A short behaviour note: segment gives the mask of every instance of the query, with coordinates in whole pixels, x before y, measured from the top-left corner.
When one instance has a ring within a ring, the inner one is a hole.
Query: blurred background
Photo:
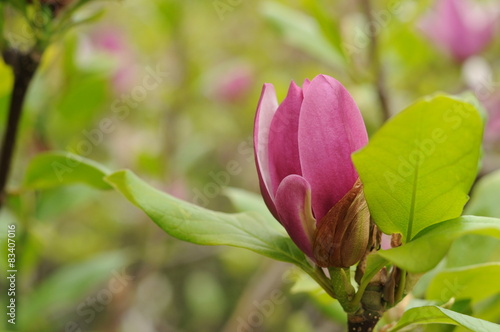
[[[28,94],[9,185],[9,200],[0,213],[0,229],[6,230],[8,224],[17,223],[18,287],[18,331],[121,331],[125,332],[182,331],[342,331],[344,318],[337,305],[286,264],[278,263],[243,250],[225,247],[200,247],[171,238],[117,193],[76,185],[33,191],[21,186],[29,161],[41,151],[68,151],[96,161],[112,169],[128,168],[161,190],[178,197],[215,210],[234,211],[223,191],[228,186],[259,192],[252,149],[253,119],[263,82],[273,82],[280,100],[284,98],[291,80],[299,84],[321,73],[337,78],[350,91],[363,114],[370,134],[376,131],[386,119],[419,98],[437,91],[458,94],[468,91],[480,100],[488,117],[481,177],[500,168],[500,47],[497,2],[475,1],[456,31],[460,36],[450,36],[450,9],[438,1],[262,1],[128,0],[120,1],[91,1],[74,15],[95,18],[70,30],[49,46]],[[5,7],[5,38],[22,49],[32,36],[14,10]],[[10,68],[0,60],[0,130],[4,130],[13,77]],[[482,261],[500,260],[499,241],[490,239]],[[477,316],[500,322],[500,299],[497,295],[493,309]],[[463,240],[454,246],[470,249],[487,240],[476,236]],[[462,256],[449,256],[455,267],[464,264]],[[477,214],[494,215],[500,212],[484,209]],[[0,268],[7,271],[6,260],[0,258]],[[2,318],[0,328],[11,329]],[[7,231],[0,231],[3,244]],[[227,170],[237,165],[232,175]]]

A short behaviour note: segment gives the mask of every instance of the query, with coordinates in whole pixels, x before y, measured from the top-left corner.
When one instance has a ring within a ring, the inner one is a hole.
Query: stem
[[[378,313],[374,313],[366,311],[359,315],[348,315],[348,332],[372,332],[381,317]]]
[[[2,142],[0,158],[0,210],[4,202],[6,195],[6,186],[12,162],[20,119],[27,91],[31,81],[38,66],[39,62],[38,58],[32,53],[25,54],[13,49],[7,49],[2,53],[5,63],[12,67],[14,75],[14,84],[9,104],[7,124]]]
[[[386,88],[385,83],[385,76],[380,62],[377,33],[378,30],[369,28],[369,34],[370,42],[368,55],[371,60],[370,64],[375,78],[375,86],[380,107],[384,118],[384,122],[390,118],[391,114],[389,108]],[[370,0],[361,0],[363,9],[363,13],[371,28],[375,23],[373,16],[373,12]]]
[[[358,307],[353,307],[351,304],[352,297],[354,296],[355,291],[346,272],[343,268],[337,268],[331,267],[327,270],[329,270],[331,281],[332,286],[335,293],[339,302],[343,308],[347,312],[354,312],[358,310]]]
[[[305,271],[327,292],[328,295],[337,300],[338,296],[330,284],[331,280],[326,277],[323,271],[320,267],[316,267],[314,271],[315,272],[310,272],[309,269],[303,271]]]
[[[370,281],[368,278],[365,282],[360,285],[351,303],[352,306],[358,306],[360,303],[363,296],[365,290],[368,285],[369,285]]]
[[[386,309],[386,305],[383,299],[383,284],[376,282],[371,282],[363,293],[357,312],[348,313],[348,331],[357,332],[369,332],[373,331],[375,326],[383,315]]]
[[[395,304],[399,302],[403,297],[404,295],[404,291],[406,287],[406,274],[407,274],[405,270],[401,270],[400,272],[401,274],[398,286],[395,297]]]
[[[384,265],[380,265],[377,269],[372,271],[372,273],[365,275],[361,279],[358,289],[352,301],[351,305],[353,306],[357,306],[360,304],[363,297],[366,289],[372,281],[372,280],[376,275],[380,273]],[[358,264],[358,268],[360,267]]]

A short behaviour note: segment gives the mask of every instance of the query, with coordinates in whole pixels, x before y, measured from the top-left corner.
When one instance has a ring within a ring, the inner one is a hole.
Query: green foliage
[[[363,183],[368,206],[376,224],[387,234],[398,233],[403,234],[403,242],[411,241],[420,231],[431,225],[460,216],[463,208],[468,199],[468,193],[476,175],[479,162],[483,123],[478,111],[468,102],[440,95],[421,100],[401,112],[383,126],[374,136],[366,147],[352,156]]]
[[[274,259],[295,264],[301,267],[307,266],[304,255],[296,246],[283,230],[279,231],[266,220],[256,213],[246,213],[230,214],[208,210],[175,198],[152,187],[142,181],[130,171],[119,171],[109,175],[106,179],[114,188],[120,192],[132,203],[144,211],[159,227],[172,236],[181,240],[203,245],[226,245],[248,249]]]
[[[429,227],[416,236],[414,240],[402,246],[386,250],[379,251],[377,254],[393,263],[401,268],[414,273],[420,273],[428,271],[435,267],[445,256],[453,241],[462,236],[468,234],[473,234],[486,235],[500,238],[500,219],[483,217],[468,216],[464,216]]]
[[[465,315],[443,308],[436,306],[424,306],[422,307],[413,308],[405,312],[403,316],[395,326],[388,331],[393,332],[400,331],[409,326],[425,324],[449,324],[464,327],[472,331],[491,332],[498,332],[500,327],[496,324]]]
[[[235,208],[237,212],[248,212],[252,211],[258,213],[268,221],[270,225],[276,225],[278,229],[283,229],[282,228],[271,213],[269,211],[263,200],[261,195],[246,191],[241,189],[235,188],[227,188],[223,191],[228,197]]]
[[[33,158],[27,168],[24,181],[24,187],[31,189],[45,189],[77,183],[82,183],[98,189],[112,189],[103,179],[109,172],[102,166],[95,162],[77,155],[67,152],[49,152],[40,154]]]
[[[436,299],[442,301],[447,301],[452,298],[461,299],[471,299],[473,303],[483,300],[490,296],[500,293],[500,283],[498,283],[498,275],[500,275],[500,263],[488,263],[486,264],[476,265],[456,268],[446,269],[438,273],[432,280],[427,290],[426,297],[429,299]]]
[[[467,214],[500,218],[500,204],[498,204],[498,199],[500,196],[500,170],[496,171],[486,175],[479,180],[473,190],[470,201],[465,210]]]
[[[371,1],[374,23],[370,26],[361,7],[346,2],[265,0],[253,3],[241,1],[103,1],[75,0],[56,14],[40,1],[5,0],[0,1],[0,48],[46,48],[25,105],[0,225],[17,224],[19,331],[33,332],[72,331],[63,324],[84,318],[75,311],[81,303],[107,285],[111,272],[135,259],[131,286],[105,307],[83,331],[136,330],[151,328],[186,331],[238,330],[238,324],[261,315],[254,298],[264,284],[285,291],[289,288],[283,275],[267,275],[259,267],[274,263],[254,252],[298,265],[305,271],[283,303],[254,330],[314,331],[322,328],[339,329],[345,324],[345,312],[329,292],[329,279],[307,261],[266,208],[258,192],[251,142],[252,122],[262,82],[273,82],[280,98],[293,78],[297,83],[323,72],[336,78],[349,90],[362,112],[371,135],[385,120],[381,117],[378,92],[385,92],[390,114],[396,114],[418,98],[440,91],[462,94],[468,88],[487,106],[498,97],[497,84],[485,80],[475,85],[469,76],[498,78],[500,43],[498,37],[478,56],[458,64],[420,32],[419,21],[434,1],[403,2]],[[477,169],[481,128],[475,108],[477,102],[440,95],[417,102],[390,121],[374,136],[367,149],[354,156],[376,222],[384,231],[404,234],[405,245],[368,256],[360,291],[381,268],[394,264],[409,271],[412,278],[426,272],[408,306],[441,305],[450,310],[434,307],[407,312],[395,330],[413,328],[411,322],[444,322],[456,325],[430,324],[424,331],[487,331],[459,313],[500,323],[500,299],[497,284],[500,254],[499,219],[459,217]],[[481,176],[472,192],[465,214],[499,218],[499,172],[487,174],[499,166],[498,143],[486,140]],[[0,60],[0,133],[4,132],[13,79],[11,68]],[[400,176],[398,166],[408,163],[417,139],[424,157],[417,172],[386,182],[385,170]],[[149,71],[158,67],[168,75],[154,88],[144,90]],[[434,128],[442,128],[448,139],[426,155]],[[205,195],[196,203],[221,211],[237,210],[238,214],[215,212],[186,203],[196,195]],[[220,183],[213,179],[236,162],[239,170]],[[175,238],[202,244],[222,244],[249,249],[253,252],[224,247],[202,247],[179,241]],[[126,171],[113,173],[91,160],[104,161],[111,169],[130,168],[145,181]],[[95,191],[116,187],[140,210],[112,191]],[[369,31],[373,31],[379,45],[372,50]],[[389,313],[382,323],[397,324]],[[0,330],[6,330],[9,324],[2,319]],[[142,210],[160,226],[152,225]]]

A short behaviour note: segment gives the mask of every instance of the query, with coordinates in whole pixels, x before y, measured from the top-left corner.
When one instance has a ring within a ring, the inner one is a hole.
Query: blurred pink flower
[[[212,93],[216,100],[231,103],[237,102],[247,96],[253,85],[254,78],[251,69],[243,65],[231,68],[223,73],[218,75],[218,79],[216,84],[213,88]]]
[[[109,53],[118,54],[127,50],[126,44],[124,40],[124,37],[121,31],[110,28],[106,28],[95,32],[92,36],[92,39],[95,45],[100,49],[108,51]]]
[[[436,46],[452,56],[456,61],[461,62],[469,57],[482,51],[492,40],[496,21],[498,17],[498,4],[494,7],[467,0],[437,0],[434,10],[429,12],[423,17],[419,23],[419,27],[425,34]]]
[[[497,90],[496,93],[490,96],[486,99],[482,101],[484,105],[488,112],[488,120],[486,125],[485,130],[484,138],[486,146],[490,146],[495,145],[497,150],[500,150],[500,91]]]
[[[94,49],[105,53],[113,59],[116,65],[116,68],[112,80],[114,89],[118,92],[124,92],[130,90],[137,82],[137,74],[135,66],[136,61],[133,50],[127,42],[126,37],[123,31],[114,27],[100,27],[91,33],[90,38],[91,44]]]

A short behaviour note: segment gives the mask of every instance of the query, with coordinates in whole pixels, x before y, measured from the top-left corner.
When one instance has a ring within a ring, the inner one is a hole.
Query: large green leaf
[[[397,324],[388,331],[393,332],[400,331],[404,328],[412,325],[429,324],[449,324],[464,327],[472,331],[491,332],[500,332],[500,325],[455,312],[453,311],[436,306],[424,306],[422,307],[413,308],[405,312]]]
[[[500,206],[499,202],[500,192],[500,170],[498,170],[485,176],[478,181],[472,193],[470,201],[466,208],[466,213],[468,214],[500,218]]]
[[[395,264],[401,268],[414,273],[422,273],[431,270],[443,259],[454,240],[466,234],[474,234],[487,235],[500,238],[500,219],[483,217],[469,216],[464,216],[432,226],[425,230],[412,241],[402,246],[386,250],[377,251],[377,254]]]
[[[500,293],[500,284],[498,281],[500,274],[500,263],[490,263],[444,270],[437,274],[432,280],[427,290],[426,298],[431,299],[435,299],[445,302],[452,298],[463,299],[471,299],[473,303],[484,299],[492,295]]]
[[[79,183],[85,184],[98,189],[111,189],[111,186],[102,179],[110,172],[99,164],[93,161],[68,152],[49,152],[47,153],[42,153],[36,156],[31,160],[26,172],[24,182],[24,187],[31,189],[44,189],[56,187],[64,185]]]
[[[466,235],[454,241],[447,254],[445,268],[455,268],[472,265],[495,262],[500,262],[500,239],[484,235],[469,234],[471,235]]]
[[[145,212],[156,224],[173,237],[189,242],[204,245],[226,245],[248,249],[258,253],[281,261],[290,262],[309,270],[307,262],[304,255],[291,240],[284,231],[277,230],[264,218],[255,212],[231,214],[212,211],[175,198],[163,192],[157,190],[141,180],[130,171],[118,171],[108,176],[106,180],[119,191],[131,202]]]
[[[472,104],[443,95],[422,99],[401,112],[392,119],[377,132],[366,147],[352,156],[362,181],[370,211],[377,225],[386,233],[402,233],[404,242],[410,241],[418,232],[431,225],[460,216],[464,206],[468,199],[468,193],[477,173],[482,138],[483,124],[480,114]]]
[[[224,194],[228,197],[235,208],[237,212],[247,212],[252,211],[256,212],[260,214],[268,220],[273,222],[273,223],[277,224],[277,221],[269,211],[261,195],[241,189],[229,187],[224,189]]]

